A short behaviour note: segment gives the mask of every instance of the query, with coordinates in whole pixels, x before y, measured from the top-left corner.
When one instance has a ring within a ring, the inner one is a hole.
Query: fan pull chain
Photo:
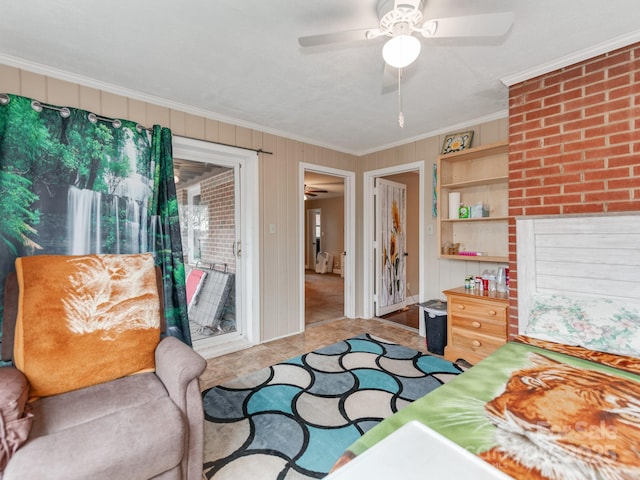
[[[400,67],[398,70],[398,108],[399,112],[398,121],[400,128],[404,128],[404,116],[402,110],[402,97],[401,86],[402,70]]]

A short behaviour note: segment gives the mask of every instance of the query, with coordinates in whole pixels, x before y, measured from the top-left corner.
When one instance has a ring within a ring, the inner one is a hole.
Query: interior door
[[[321,216],[320,213],[320,209],[307,209],[307,268],[314,270],[315,268],[317,256],[320,250],[320,233],[321,229],[320,220]]]
[[[377,177],[375,191],[375,219],[376,223],[375,234],[375,286],[375,315],[378,317],[406,307],[406,185]]]

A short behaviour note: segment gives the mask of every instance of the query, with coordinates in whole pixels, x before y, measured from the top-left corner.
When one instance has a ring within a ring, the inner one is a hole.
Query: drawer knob
[[[481,346],[481,342],[478,340],[474,340],[471,342],[474,347],[479,347]]]
[[[458,304],[457,307],[460,310],[464,310],[465,308],[465,306],[463,305]]]
[[[498,313],[494,310],[489,310],[488,313],[490,315],[494,316]]]
[[[473,321],[471,325],[475,328],[479,328],[481,327],[481,323],[477,321]]]

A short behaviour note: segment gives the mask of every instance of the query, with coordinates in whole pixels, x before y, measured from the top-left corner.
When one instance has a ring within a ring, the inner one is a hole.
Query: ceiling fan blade
[[[394,4],[393,8],[395,9],[400,8],[410,8],[423,10],[424,6],[424,0],[394,0]]]
[[[305,192],[304,195],[311,197],[316,197],[317,195],[313,193],[307,192]]]
[[[423,26],[423,35],[428,38],[465,37],[503,36],[509,29],[513,23],[514,15],[511,11],[499,13],[432,19],[428,20]]]
[[[365,40],[372,37],[367,37],[367,32],[377,30],[374,28],[372,29],[367,29],[353,30],[323,34],[309,36],[299,37],[298,41],[301,47],[311,47],[336,43],[340,43],[354,41]]]
[[[328,191],[327,190],[317,189],[310,189],[305,191],[308,193],[328,193]]]

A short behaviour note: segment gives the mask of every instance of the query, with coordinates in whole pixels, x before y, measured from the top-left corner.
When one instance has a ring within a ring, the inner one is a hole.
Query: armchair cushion
[[[174,337],[166,337],[159,341],[153,336],[152,365],[155,371],[121,376],[113,380],[34,399],[27,406],[33,414],[31,431],[25,443],[13,453],[0,477],[4,480],[22,480],[26,478],[110,480],[124,478],[128,480],[198,480],[202,479],[203,455],[203,411],[198,379],[206,365],[205,360],[188,346]],[[5,332],[14,331],[19,302],[16,275],[9,275],[5,288],[6,305],[4,319]],[[155,267],[155,304],[141,302],[151,310],[162,309],[160,268]],[[13,342],[2,341],[3,359],[12,360]],[[121,273],[118,261],[110,265],[110,274]],[[41,319],[44,335],[50,318]],[[0,371],[20,373],[12,367],[3,367]],[[0,377],[0,394],[5,388],[4,379]],[[128,357],[117,357],[115,363],[121,363]],[[124,282],[116,283],[113,289],[121,289]],[[140,347],[133,341],[129,346],[135,350]],[[59,351],[70,347],[57,345]],[[134,297],[139,296],[139,290],[133,290]],[[78,285],[80,292],[85,283]],[[54,363],[52,369],[61,367]],[[20,403],[25,402],[22,393]],[[44,269],[43,274],[52,273]],[[130,273],[134,277],[140,272]]]
[[[31,397],[40,397],[54,395],[105,382],[135,373],[155,370],[154,351],[160,340],[160,306],[153,255],[149,254],[107,255],[63,256],[47,255],[24,257],[16,259],[16,271],[20,288],[19,304],[14,343],[15,366],[25,374],[31,386]]]
[[[28,441],[14,454],[5,471],[5,480],[35,478],[64,479],[149,479],[178,468],[185,454],[185,438],[187,431],[183,413],[168,396],[162,383],[154,373],[142,373],[93,386],[32,401],[34,417],[33,427]]]

